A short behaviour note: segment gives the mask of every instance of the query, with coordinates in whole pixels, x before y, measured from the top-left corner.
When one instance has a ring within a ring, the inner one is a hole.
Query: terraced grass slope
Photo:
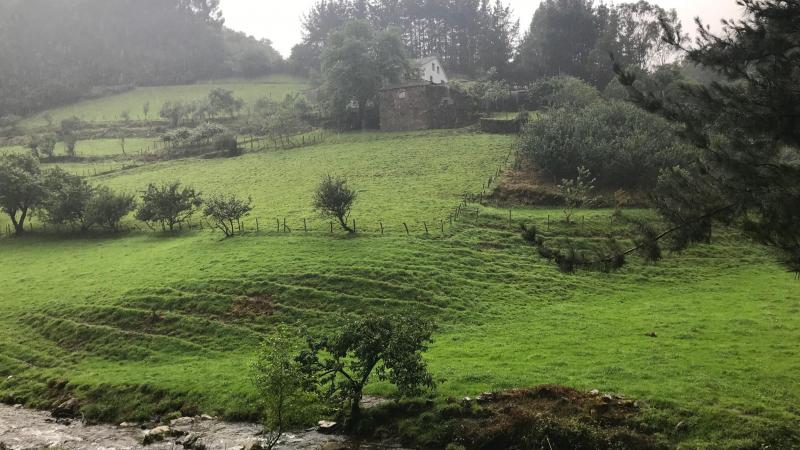
[[[194,101],[204,99],[212,89],[220,87],[234,91],[235,95],[242,98],[249,107],[258,99],[265,97],[281,100],[288,94],[302,91],[309,88],[304,80],[281,75],[277,75],[254,80],[240,80],[234,79],[205,82],[192,85],[149,87],[143,87],[121,94],[89,100],[43,112],[23,121],[21,126],[28,128],[47,126],[46,114],[50,116],[55,124],[66,118],[76,116],[87,122],[102,123],[122,121],[121,112],[127,111],[131,120],[144,120],[143,105],[149,101],[150,109],[147,119],[152,120],[158,118],[161,107],[168,101]]]
[[[615,274],[561,274],[518,236],[519,223],[536,224],[548,237],[563,236],[583,246],[612,232],[625,242],[630,238],[623,224],[610,225],[611,210],[584,211],[585,223],[568,226],[557,221],[558,210],[514,209],[509,223],[508,212],[480,206],[477,216],[465,214],[453,224],[425,232],[417,225],[410,236],[394,230],[382,236],[375,227],[352,238],[342,234],[260,231],[228,240],[204,230],[168,235],[152,233],[68,238],[37,235],[0,242],[0,281],[4,289],[0,302],[0,398],[46,406],[66,378],[85,402],[86,415],[105,419],[144,418],[177,410],[219,413],[229,418],[257,418],[259,408],[245,370],[258,342],[275,322],[300,323],[318,332],[334,325],[338,315],[374,312],[411,312],[435,319],[440,325],[427,358],[438,382],[438,398],[476,394],[487,390],[552,383],[619,393],[642,400],[644,425],[661,431],[670,442],[691,447],[747,447],[797,437],[799,390],[795,375],[800,368],[800,291],[795,280],[774,264],[770,254],[729,231],[716,236],[714,242],[650,266],[632,258],[630,266]],[[141,168],[96,180],[122,188],[176,174],[206,190],[209,176],[244,195],[258,195],[258,214],[306,214],[315,173],[342,172],[363,190],[355,218],[381,216],[388,222],[410,217],[446,217],[465,189],[475,193],[507,154],[508,138],[460,133],[424,133],[347,138],[335,144],[253,155],[225,161],[188,160]],[[372,393],[390,394],[390,386],[375,384]],[[428,151],[432,145],[446,148],[453,143],[453,151]]]

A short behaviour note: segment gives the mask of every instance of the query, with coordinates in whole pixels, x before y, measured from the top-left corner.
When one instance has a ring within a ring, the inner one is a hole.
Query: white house
[[[428,57],[416,59],[411,59],[410,64],[412,69],[412,73],[416,75],[419,79],[435,84],[448,84],[448,79],[444,70],[438,58],[434,56],[428,56]]]

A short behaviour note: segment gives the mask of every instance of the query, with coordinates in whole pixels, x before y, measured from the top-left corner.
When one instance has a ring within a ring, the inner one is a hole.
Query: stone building
[[[477,121],[476,106],[471,98],[462,92],[452,89],[445,84],[434,84],[422,80],[393,87],[382,89],[379,96],[380,129],[386,131],[403,131],[465,127]]]

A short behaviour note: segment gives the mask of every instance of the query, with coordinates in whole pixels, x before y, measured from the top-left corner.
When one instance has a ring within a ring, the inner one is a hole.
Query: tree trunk
[[[350,433],[354,431],[361,418],[361,413],[360,402],[362,397],[362,393],[358,393],[351,399],[350,415],[349,419],[347,423],[347,431]]]
[[[27,209],[23,209],[20,216],[19,220],[16,219],[16,212],[10,215],[13,227],[17,236],[21,235],[25,233],[24,227],[27,214]]]
[[[354,229],[350,228],[345,219],[343,216],[339,216],[338,219],[340,223],[341,227],[349,233],[354,233]]]

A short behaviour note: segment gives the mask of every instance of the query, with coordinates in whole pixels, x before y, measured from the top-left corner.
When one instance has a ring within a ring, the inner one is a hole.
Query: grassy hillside
[[[144,120],[143,105],[150,102],[149,120],[158,119],[160,109],[166,101],[192,101],[204,99],[210,91],[219,87],[231,90],[248,105],[265,96],[279,101],[289,94],[307,89],[306,81],[279,75],[256,80],[238,80],[234,79],[200,83],[192,85],[149,87],[143,87],[121,94],[89,100],[47,111],[24,120],[21,125],[26,128],[34,128],[48,125],[44,115],[49,114],[55,124],[68,117],[76,116],[85,121],[98,123],[122,121],[120,115],[124,110],[129,113],[131,120]]]
[[[770,254],[728,230],[717,235],[714,242],[650,265],[635,259],[619,273],[563,275],[519,238],[519,224],[537,224],[545,233],[587,243],[611,233],[628,241],[625,225],[611,225],[611,210],[580,211],[580,225],[563,225],[558,210],[517,208],[511,212],[482,207],[441,230],[439,221],[426,237],[420,222],[446,218],[464,191],[476,192],[505,160],[511,142],[509,137],[458,132],[346,135],[331,143],[300,149],[249,154],[235,159],[171,161],[92,178],[95,182],[133,191],[148,182],[179,178],[208,192],[217,190],[253,196],[257,215],[269,223],[286,216],[294,226],[293,233],[277,233],[268,228],[228,240],[204,230],[169,235],[150,233],[68,238],[42,235],[0,240],[0,282],[4,287],[0,302],[0,398],[43,406],[55,379],[68,379],[86,400],[95,400],[85,410],[90,416],[109,419],[140,418],[183,408],[223,414],[230,419],[257,417],[256,400],[245,369],[261,336],[276,322],[299,322],[319,331],[332,326],[339,314],[372,312],[410,312],[430,317],[440,324],[427,357],[438,383],[437,397],[472,395],[492,389],[555,383],[624,394],[643,401],[646,425],[663,431],[672,443],[695,447],[749,446],[797,427],[800,387],[794,377],[800,368],[800,291],[794,278],[775,265]],[[314,218],[309,204],[316,177],[327,172],[346,175],[361,192],[353,215],[369,232],[352,237],[324,232],[326,225],[315,218],[312,233],[297,232],[301,217]],[[391,394],[390,387],[376,383],[371,393]],[[377,229],[379,219],[392,228],[382,237]],[[405,220],[413,227],[409,237],[401,227]]]

